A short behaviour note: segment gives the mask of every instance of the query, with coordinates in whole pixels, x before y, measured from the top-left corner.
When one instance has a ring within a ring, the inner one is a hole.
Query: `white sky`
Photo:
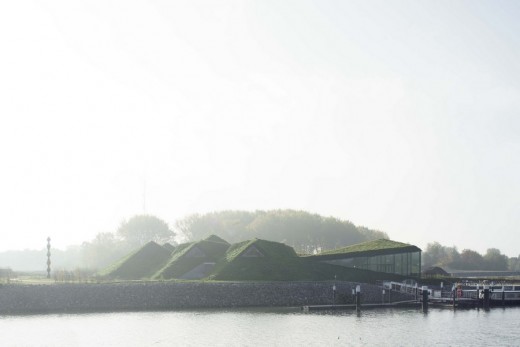
[[[48,234],[57,248],[90,240],[99,232],[114,231],[122,220],[143,211],[143,184],[146,179],[146,211],[171,223],[190,213],[230,209],[246,210],[287,208],[308,210],[387,232],[393,239],[422,246],[434,241],[482,252],[493,246],[510,256],[518,256],[520,246],[520,1],[193,1],[29,1],[19,0],[0,3],[0,206],[1,250],[44,247]]]

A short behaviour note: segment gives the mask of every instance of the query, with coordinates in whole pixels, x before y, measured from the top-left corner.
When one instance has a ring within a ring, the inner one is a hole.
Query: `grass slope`
[[[345,254],[354,255],[362,253],[367,256],[372,255],[383,254],[389,252],[394,252],[399,249],[405,251],[421,251],[418,247],[408,244],[390,240],[386,239],[377,239],[379,240],[370,241],[345,247],[319,253],[319,254],[311,256],[309,257],[316,257]]]
[[[166,244],[161,245],[171,253],[175,250],[175,247],[169,243],[164,243]]]
[[[209,236],[204,240],[208,241],[224,243],[228,245],[230,243],[216,235],[213,234]]]
[[[219,262],[210,278],[216,280],[237,280],[260,281],[314,281],[333,280],[335,275],[338,280],[344,280],[360,282],[374,282],[383,278],[400,280],[404,277],[397,275],[385,274],[357,269],[353,269],[319,262],[313,259],[298,257],[292,248],[281,243],[256,239],[231,245],[226,253],[226,257]],[[241,255],[252,245],[265,255],[264,257],[242,257]]]
[[[151,277],[155,273],[157,269],[164,265],[170,257],[171,252],[164,247],[159,245],[155,242],[151,241],[113,265],[100,272],[100,275],[116,279],[124,279],[131,280]]]
[[[179,245],[176,249],[167,263],[154,274],[153,279],[169,279],[178,278],[195,267],[206,262],[216,262],[224,256],[230,244],[219,242],[215,242],[206,240],[202,240],[197,242]],[[189,253],[197,247],[205,256],[190,257]]]

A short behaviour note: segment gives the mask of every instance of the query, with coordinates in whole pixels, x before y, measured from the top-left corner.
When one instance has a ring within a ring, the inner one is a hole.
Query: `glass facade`
[[[353,267],[373,271],[398,274],[408,276],[419,277],[421,268],[421,252],[405,252],[401,253],[382,255],[368,256],[364,256],[340,259],[330,260],[325,262],[335,265],[339,265],[349,267]]]

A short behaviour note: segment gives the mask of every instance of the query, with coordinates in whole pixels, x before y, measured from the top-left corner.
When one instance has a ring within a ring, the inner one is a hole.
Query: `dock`
[[[408,301],[403,301],[388,303],[367,303],[362,305],[362,309],[386,308],[397,307],[421,307],[421,302],[414,300]],[[311,311],[322,311],[345,310],[355,310],[357,306],[354,304],[341,304],[339,305],[312,305],[302,306],[302,310],[306,312]]]
[[[410,294],[414,299],[404,301],[386,302],[383,300],[379,303],[370,302],[366,303],[361,303],[361,293],[353,291],[352,303],[346,304],[334,304],[310,305],[302,306],[302,310],[306,312],[313,311],[354,310],[380,308],[409,307],[422,307],[423,311],[427,312],[428,306],[458,309],[471,308],[482,308],[515,306],[520,305],[520,284],[516,285],[512,284],[499,284],[461,283],[455,284],[446,289],[442,286],[429,288],[426,286],[411,285],[402,283],[386,281],[381,287],[384,299],[385,291],[405,293]]]

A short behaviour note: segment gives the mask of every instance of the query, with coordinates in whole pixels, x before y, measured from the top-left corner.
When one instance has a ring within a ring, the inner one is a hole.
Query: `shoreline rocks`
[[[311,305],[322,305],[333,304],[332,282],[134,282],[124,282],[120,283],[32,285],[16,284],[5,284],[0,286],[0,314],[83,312],[144,311],[185,309],[206,308],[271,307],[289,307]],[[352,290],[359,283],[343,282],[336,282],[335,304],[353,303]],[[381,287],[368,284],[361,284],[363,303],[381,303]],[[397,301],[410,299],[410,295],[392,292],[392,301]]]

